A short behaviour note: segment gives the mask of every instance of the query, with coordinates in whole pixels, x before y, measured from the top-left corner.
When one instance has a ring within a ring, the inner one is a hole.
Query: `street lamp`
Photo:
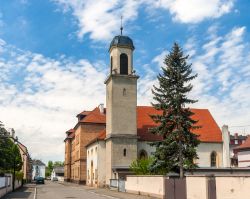
[[[16,155],[14,152],[14,157],[13,168],[14,166],[13,171],[13,175],[12,188],[13,193],[15,190],[15,176],[16,162]],[[18,142],[18,138],[17,135],[15,139],[13,136],[14,143],[16,146]]]

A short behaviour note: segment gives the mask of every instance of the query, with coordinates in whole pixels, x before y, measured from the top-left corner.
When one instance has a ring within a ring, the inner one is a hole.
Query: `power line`
[[[230,128],[241,127],[250,127],[250,124],[246,125],[242,125],[236,126],[229,126]]]

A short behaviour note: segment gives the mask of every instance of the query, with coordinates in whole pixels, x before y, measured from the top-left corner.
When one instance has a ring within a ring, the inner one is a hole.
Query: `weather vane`
[[[122,36],[123,26],[122,22],[123,16],[121,16],[121,17],[121,24],[120,31],[121,29],[121,34]]]

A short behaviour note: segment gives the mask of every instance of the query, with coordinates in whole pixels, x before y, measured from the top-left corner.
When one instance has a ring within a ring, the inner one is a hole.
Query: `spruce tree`
[[[165,57],[164,64],[162,68],[162,73],[157,76],[159,82],[159,86],[154,86],[152,90],[154,102],[152,105],[155,109],[159,111],[159,114],[151,115],[151,117],[157,125],[156,127],[150,129],[150,132],[154,134],[161,135],[163,139],[161,141],[153,143],[156,148],[154,155],[154,161],[151,167],[152,172],[157,173],[165,174],[171,171],[179,172],[182,179],[184,175],[183,170],[197,167],[193,160],[198,158],[196,148],[199,143],[198,136],[192,132],[195,129],[200,127],[195,125],[197,122],[190,117],[194,114],[187,106],[198,101],[189,99],[187,95],[191,91],[193,86],[191,85],[190,81],[197,77],[197,74],[193,75],[192,73],[191,64],[187,64],[188,56],[185,56],[182,50],[177,43],[174,43],[173,47],[170,53]]]

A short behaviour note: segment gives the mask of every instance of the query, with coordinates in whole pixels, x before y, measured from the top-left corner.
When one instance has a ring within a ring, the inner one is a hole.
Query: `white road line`
[[[37,188],[35,186],[35,190],[33,199],[36,199],[37,192]]]

